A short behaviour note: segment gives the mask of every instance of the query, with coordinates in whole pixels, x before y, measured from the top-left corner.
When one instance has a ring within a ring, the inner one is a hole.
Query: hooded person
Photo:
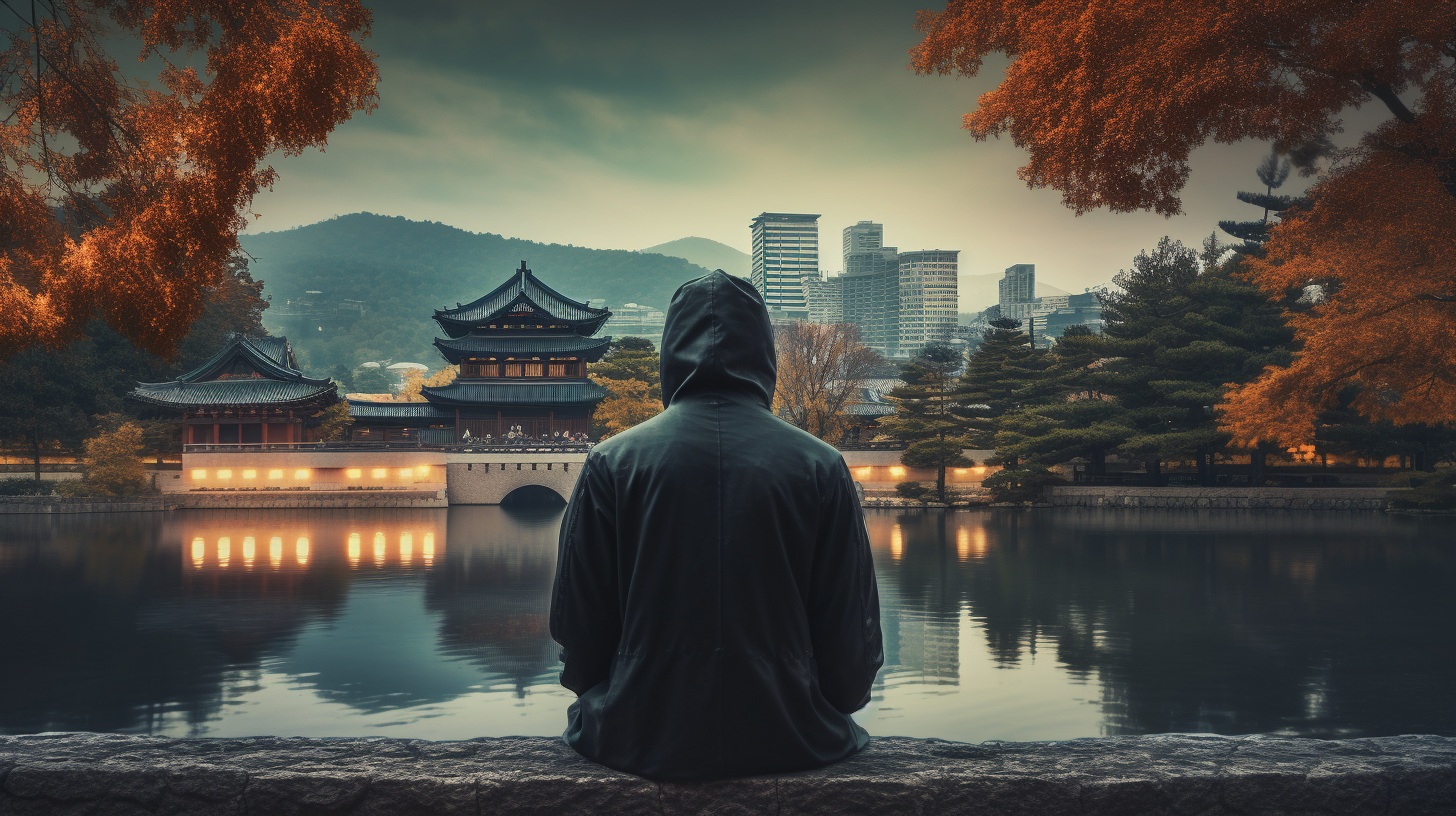
[[[780,773],[824,767],[863,748],[869,737],[849,716],[868,702],[874,677],[883,660],[877,591],[866,528],[848,467],[836,449],[771,414],[776,372],[772,327],[762,299],[748,283],[719,271],[684,284],[672,298],[661,344],[662,414],[596,445],[587,456],[562,523],[550,618],[551,635],[563,647],[561,683],[579,696],[569,708],[565,740],[580,754],[609,767],[658,780],[691,780]]]

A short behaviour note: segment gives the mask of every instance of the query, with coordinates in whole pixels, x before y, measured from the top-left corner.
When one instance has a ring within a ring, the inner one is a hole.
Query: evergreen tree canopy
[[[962,453],[968,445],[965,436],[970,421],[954,411],[959,399],[957,373],[962,368],[963,356],[956,348],[942,343],[931,343],[921,348],[901,370],[902,385],[891,390],[886,396],[898,407],[895,415],[881,420],[880,425],[888,434],[910,443],[900,460],[908,467],[937,469],[937,492],[941,500],[945,499],[945,467],[967,467],[975,464]]]

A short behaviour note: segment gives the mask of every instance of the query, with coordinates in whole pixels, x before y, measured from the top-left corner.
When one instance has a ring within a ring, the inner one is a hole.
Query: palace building
[[[169,413],[182,413],[184,444],[239,444],[290,443],[308,441],[304,420],[338,401],[336,386],[330,379],[313,379],[303,375],[286,337],[248,337],[232,334],[223,348],[195,369],[173,381],[158,383],[140,383],[128,395],[136,401]]]
[[[607,392],[587,379],[586,363],[600,360],[609,347],[610,337],[594,338],[612,312],[572,300],[539,281],[523,261],[512,277],[488,294],[470,303],[434,312],[434,318],[448,338],[435,340],[435,345],[447,361],[460,367],[455,383],[421,390],[425,399],[440,412],[453,415],[457,439],[502,439],[513,426],[532,437],[589,433],[592,413]]]

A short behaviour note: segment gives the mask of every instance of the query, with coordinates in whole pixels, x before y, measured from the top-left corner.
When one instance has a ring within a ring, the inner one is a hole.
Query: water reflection
[[[1456,709],[1446,697],[1456,677],[1456,635],[1453,630],[1456,525],[1447,520],[1328,515],[1079,511],[1049,512],[872,512],[867,516],[881,588],[887,661],[869,708],[859,716],[874,733],[964,739],[1035,739],[1168,731],[1279,732],[1318,735],[1456,732]],[[559,733],[569,695],[556,686],[556,649],[549,639],[548,611],[560,509],[464,507],[447,510],[232,512],[0,518],[0,626],[9,648],[0,681],[0,731],[85,730],[187,734],[401,735],[433,738]]]

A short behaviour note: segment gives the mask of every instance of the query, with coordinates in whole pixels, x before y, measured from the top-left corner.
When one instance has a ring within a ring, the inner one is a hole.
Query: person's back
[[[589,455],[563,522],[551,617],[551,634],[563,647],[562,684],[580,695],[570,709],[566,740],[584,756],[615,768],[658,779],[700,779],[794,771],[825,766],[862,748],[868,737],[848,716],[867,702],[875,673],[882,662],[877,595],[865,527],[847,467],[835,449],[770,414],[774,381],[772,334],[762,302],[747,283],[718,272],[683,285],[670,306],[661,347],[664,413],[595,447]]]

